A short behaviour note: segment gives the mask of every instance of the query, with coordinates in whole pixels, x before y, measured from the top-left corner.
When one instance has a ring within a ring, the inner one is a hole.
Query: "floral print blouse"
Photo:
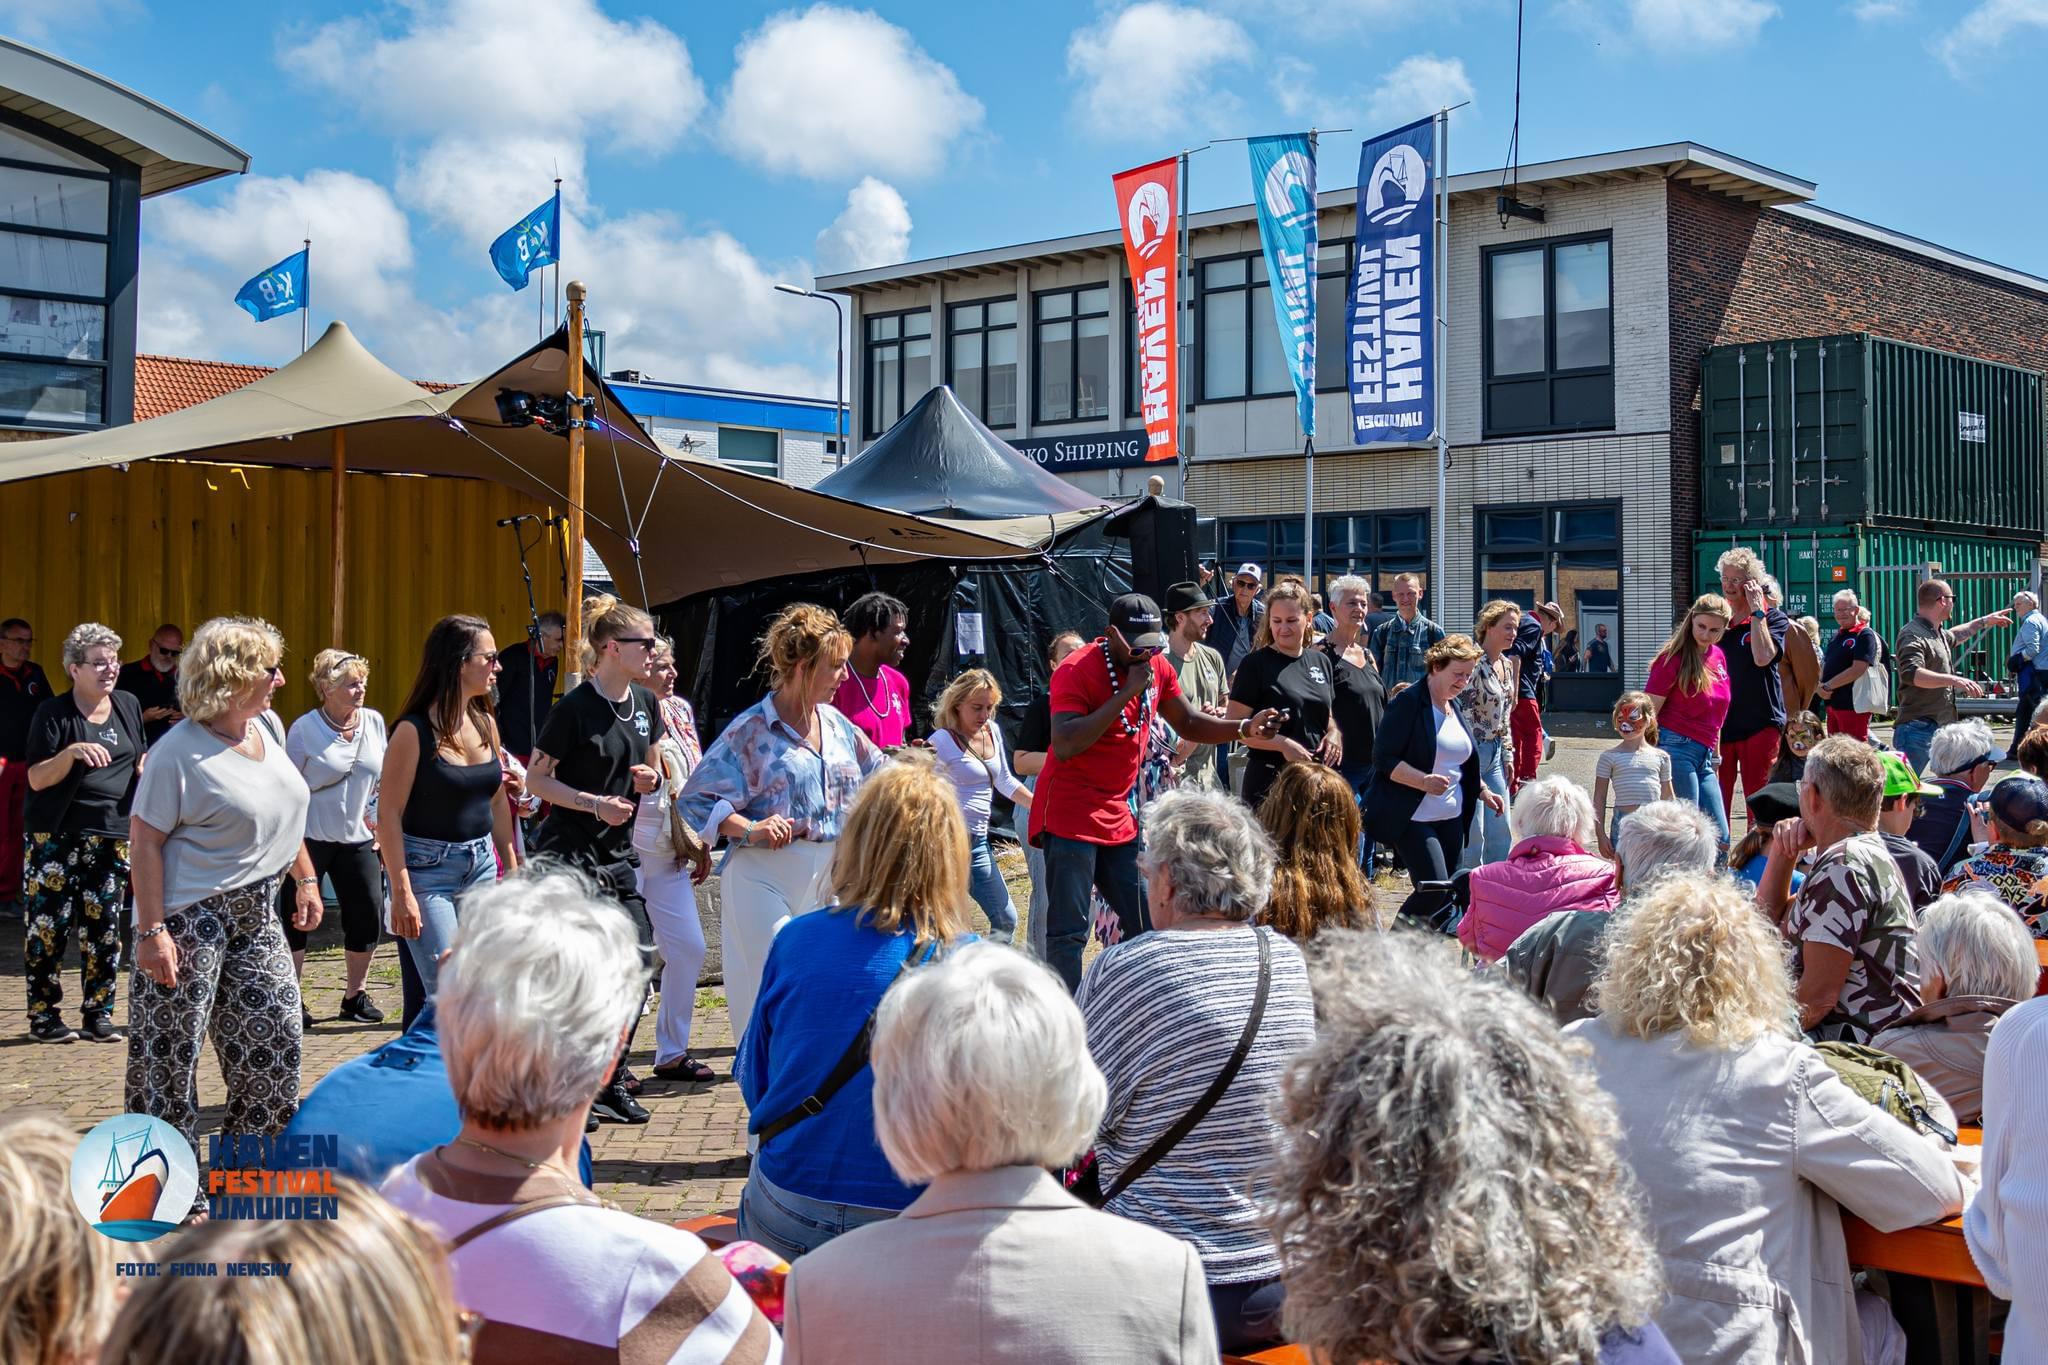
[[[863,780],[887,761],[886,755],[831,704],[818,706],[822,753],[813,749],[777,713],[772,694],[732,720],[691,773],[679,802],[682,816],[693,829],[704,829],[720,802],[752,821],[782,814],[792,821],[799,839],[824,843],[836,839]]]
[[[1460,710],[1467,728],[1476,739],[1501,741],[1505,761],[1511,760],[1510,751],[1511,717],[1516,701],[1516,691],[1513,662],[1504,654],[1490,662],[1483,656],[1475,667],[1469,687],[1459,696]]]

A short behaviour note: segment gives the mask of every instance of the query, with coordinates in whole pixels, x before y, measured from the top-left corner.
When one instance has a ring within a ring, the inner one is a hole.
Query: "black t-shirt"
[[[25,757],[30,726],[37,709],[53,695],[49,682],[40,666],[31,661],[17,674],[0,667],[0,759],[15,760]]]
[[[1026,706],[1018,728],[1014,750],[1020,752],[1046,752],[1050,751],[1051,725],[1050,696],[1048,692],[1041,692],[1034,695]]]
[[[1827,647],[1822,664],[1819,682],[1826,683],[1857,662],[1875,664],[1877,656],[1877,635],[1869,628],[1859,628],[1852,631],[1838,631]],[[1854,711],[1853,685],[1840,687],[1826,700],[1829,711]]]
[[[1506,653],[1520,661],[1518,696],[1520,700],[1537,700],[1541,670],[1541,658],[1544,648],[1544,636],[1540,623],[1533,615],[1524,614],[1517,627],[1516,635]]]
[[[587,679],[555,705],[536,742],[536,751],[556,759],[555,777],[575,790],[636,801],[629,769],[645,761],[648,751],[665,733],[657,702],[649,689],[631,683],[628,700],[614,704]],[[607,825],[593,813],[554,807],[532,838],[533,849],[602,867],[632,861],[631,820],[616,826]]]
[[[111,694],[112,709],[104,722],[94,724],[81,714],[70,693],[45,700],[30,721],[26,760],[31,765],[53,757],[74,742],[92,742],[106,748],[112,760],[107,766],[95,769],[75,760],[65,779],[40,791],[27,791],[23,824],[27,833],[93,834],[119,838],[128,837],[131,804],[139,776],[138,759],[145,746],[140,704],[132,696],[117,691]]]
[[[153,669],[146,658],[125,664],[120,669],[116,686],[117,690],[135,696],[142,710],[166,707],[178,709],[176,670],[160,674]],[[177,723],[176,717],[144,722],[145,744],[151,745]]]
[[[1751,619],[1730,627],[1721,644],[1730,680],[1731,702],[1722,730],[1723,741],[1736,742],[1786,723],[1782,684],[1778,664],[1783,655],[1785,634],[1791,627],[1791,619],[1779,608],[1767,608],[1767,627],[1774,647],[1768,664],[1756,664],[1750,648]]]
[[[1880,836],[1905,882],[1911,904],[1916,911],[1924,910],[1940,895],[1942,878],[1932,858],[1907,836],[1881,831]]]
[[[1277,732],[1313,751],[1322,744],[1334,703],[1334,678],[1328,655],[1317,649],[1306,650],[1297,658],[1291,658],[1271,646],[1253,651],[1238,669],[1228,699],[1247,705],[1254,714],[1269,707],[1284,708],[1291,713]],[[1279,765],[1283,760],[1277,752],[1254,749],[1248,760],[1253,763]]]
[[[1365,656],[1367,663],[1362,667],[1345,660],[1331,645],[1320,647],[1334,668],[1334,711],[1343,746],[1343,766],[1348,769],[1370,769],[1377,727],[1384,712],[1385,698],[1384,683],[1368,650]]]
[[[544,730],[555,704],[553,696],[561,661],[559,654],[543,664],[535,654],[531,642],[523,642],[509,647],[500,654],[502,669],[498,684],[499,694],[496,710],[504,746],[516,755],[529,755],[536,746],[536,736]]]

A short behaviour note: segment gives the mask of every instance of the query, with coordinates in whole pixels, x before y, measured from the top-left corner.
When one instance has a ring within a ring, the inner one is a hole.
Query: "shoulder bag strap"
[[[822,1082],[794,1108],[779,1116],[758,1130],[758,1144],[762,1147],[779,1134],[821,1112],[827,1103],[856,1075],[867,1066],[880,1002],[869,1012],[860,1029]],[[914,943],[897,975],[898,980],[920,962]],[[935,940],[922,959],[928,961],[936,954],[937,944]]]
[[[1158,1138],[1125,1169],[1104,1193],[1102,1202],[1105,1206],[1171,1152],[1209,1113],[1220,1100],[1240,1071],[1263,1018],[1268,998],[1270,981],[1270,948],[1266,930],[1254,927],[1259,955],[1259,973],[1256,994],[1246,1023],[1233,1052],[1222,1070],[1197,1102],[1177,1123]]]
[[[452,1253],[489,1232],[528,1215],[549,1209],[574,1205],[598,1207],[597,1201],[573,1194],[559,1193],[523,1203],[501,1211],[450,1239],[447,1250]]]

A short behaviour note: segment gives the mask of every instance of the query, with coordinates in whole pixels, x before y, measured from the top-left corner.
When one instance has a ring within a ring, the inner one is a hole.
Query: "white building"
[[[614,371],[607,379],[627,407],[664,447],[699,458],[718,460],[808,488],[843,463],[838,434],[845,422],[834,401],[650,381],[633,371]]]

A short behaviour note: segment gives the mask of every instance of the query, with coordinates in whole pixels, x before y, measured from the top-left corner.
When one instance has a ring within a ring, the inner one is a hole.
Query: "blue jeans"
[[[1493,813],[1482,800],[1476,804],[1460,865],[1461,871],[1507,859],[1512,847],[1510,819],[1507,811]],[[1476,752],[1483,786],[1499,794],[1505,802],[1509,794],[1509,777],[1504,759],[1505,749],[1501,739],[1479,739]]]
[[[814,1250],[853,1228],[894,1218],[899,1211],[816,1200],[787,1191],[771,1183],[756,1169],[748,1178],[742,1192],[737,1221],[740,1235],[770,1248],[788,1261]]]
[[[1097,890],[1118,917],[1125,942],[1149,928],[1144,884],[1138,868],[1138,839],[1110,846],[1045,833],[1041,834],[1048,884],[1047,961],[1072,992],[1078,988],[1082,974],[1082,957],[1091,926],[1091,888]]]
[[[491,837],[485,836],[466,842],[454,842],[404,835],[406,874],[422,917],[419,938],[400,941],[415,967],[428,1000],[436,991],[439,959],[451,944],[458,925],[458,899],[468,891],[495,879],[496,861]]]
[[[1351,787],[1361,815],[1361,832],[1358,847],[1358,861],[1370,880],[1376,846],[1364,824],[1366,802],[1374,780],[1374,770],[1369,762],[1358,766],[1346,764],[1339,767],[1339,773]]]
[[[1016,915],[1008,889],[997,867],[988,835],[985,833],[972,841],[969,893],[988,919],[993,933],[1006,938],[1013,934],[1016,927]]]
[[[1922,773],[1927,766],[1933,737],[1939,727],[1933,719],[1919,719],[1894,726],[1893,745],[1903,753],[1916,775]]]
[[[1671,756],[1673,797],[1696,804],[1714,824],[1720,844],[1726,849],[1730,835],[1727,814],[1723,806],[1717,770],[1719,761],[1717,749],[1667,730],[1659,730],[1658,747]]]
[[[1029,838],[1029,811],[1020,806],[1015,811],[1013,829],[1023,849],[1031,885],[1024,947],[1038,960],[1044,960],[1046,952],[1047,880],[1043,851],[1031,844]],[[1035,789],[1036,777],[1025,779],[1026,785]]]

